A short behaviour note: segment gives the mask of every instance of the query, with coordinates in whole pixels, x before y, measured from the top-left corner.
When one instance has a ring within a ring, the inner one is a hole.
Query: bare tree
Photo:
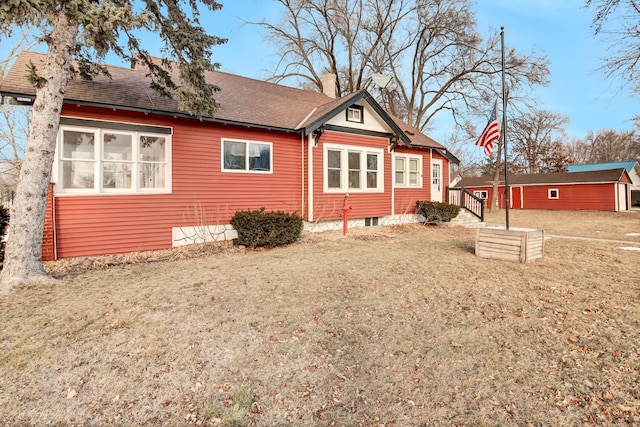
[[[594,9],[594,16],[592,25],[595,35],[603,35],[612,46],[604,60],[602,69],[608,77],[617,78],[625,84],[631,84],[635,93],[640,93],[640,1],[636,0],[585,0],[585,7]]]
[[[631,160],[640,160],[640,137],[633,131],[600,130],[596,132],[590,131],[584,139],[583,144],[586,154],[587,163],[596,163]]]
[[[5,255],[5,261],[0,279],[0,293],[7,293],[18,285],[48,280],[41,258],[46,203],[64,94],[69,79],[73,76],[88,79],[100,74],[108,74],[106,68],[99,63],[110,52],[128,60],[135,60],[147,69],[155,91],[177,100],[181,109],[201,116],[215,114],[218,106],[213,96],[219,88],[205,80],[205,72],[216,68],[217,64],[211,63],[211,47],[227,40],[206,34],[199,22],[199,6],[215,11],[223,6],[214,0],[148,0],[141,2],[126,0],[112,0],[97,2],[90,0],[58,1],[48,0],[15,0],[2,5],[2,19],[0,23],[0,36],[10,36],[15,29],[25,25],[32,25],[42,30],[42,40],[48,50],[41,67],[31,64],[28,77],[35,88],[33,112],[26,149],[12,210]],[[155,61],[143,46],[140,37],[140,31],[150,31],[159,35],[166,56],[162,62]],[[171,67],[175,66],[178,79],[172,78]]]
[[[280,61],[272,77],[273,81],[294,78],[302,85],[322,90],[322,73],[327,71],[338,75],[337,94],[341,96],[369,86],[369,75],[378,72],[393,76],[393,83],[388,88],[372,90],[387,109],[422,131],[429,129],[435,116],[448,113],[458,125],[464,126],[469,114],[486,113],[487,106],[499,95],[501,63],[499,36],[496,32],[485,40],[477,33],[475,17],[469,0],[277,0],[285,11],[282,21],[277,23],[261,22],[256,24],[266,29],[268,39],[278,47]],[[507,49],[505,68],[512,93],[524,93],[530,85],[546,84],[549,73],[547,59],[533,55],[522,55],[512,49]]]
[[[569,142],[564,145],[565,153],[569,160],[570,164],[583,164],[590,163],[589,150],[589,146],[587,142],[583,139],[576,138],[572,138]]]
[[[0,107],[0,193],[7,193],[15,190],[22,161],[28,133],[28,125],[31,114],[31,108],[12,106],[3,103]]]
[[[511,120],[509,130],[510,134],[511,152],[513,156],[512,164],[518,172],[531,174],[564,171],[568,162],[562,142],[565,138],[564,126],[570,122],[568,117],[546,110],[530,109],[528,112]]]
[[[6,103],[0,103],[0,193],[9,192],[15,190],[26,143],[31,112],[30,107],[10,105]],[[36,44],[33,27],[29,27],[15,32],[13,37],[3,43],[10,46],[5,58],[0,59],[0,83],[2,82],[6,73],[8,66],[21,51],[29,49]]]
[[[452,153],[459,160],[459,164],[451,164],[451,176],[452,178],[459,174],[462,177],[472,177],[481,175],[481,166],[480,162],[477,158],[477,146],[469,144],[468,137],[464,131],[456,130],[450,135],[444,137],[448,151]]]

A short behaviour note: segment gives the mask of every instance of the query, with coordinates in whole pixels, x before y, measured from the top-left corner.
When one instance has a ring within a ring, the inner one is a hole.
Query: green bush
[[[417,213],[421,214],[425,219],[432,215],[436,215],[440,217],[442,221],[447,222],[454,218],[458,215],[460,210],[460,206],[446,203],[427,201],[416,201],[416,209]]]
[[[234,244],[247,246],[252,248],[264,246],[273,247],[292,243],[299,239],[303,228],[303,218],[293,212],[291,214],[279,211],[273,212],[265,212],[264,208],[257,210],[250,210],[237,211],[231,220],[231,224],[237,232],[238,237],[234,240]]]
[[[1,264],[4,260],[5,244],[4,237],[7,227],[9,223],[10,215],[9,209],[5,208],[4,206],[0,205],[0,262]],[[2,267],[0,263],[0,270]]]

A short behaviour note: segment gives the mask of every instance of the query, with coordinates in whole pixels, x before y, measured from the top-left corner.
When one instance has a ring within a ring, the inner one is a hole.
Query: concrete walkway
[[[640,245],[640,242],[620,240],[605,239],[597,238],[584,237],[574,236],[558,235],[546,234],[545,237],[551,238],[568,239],[573,240],[592,241],[596,241],[608,243],[625,244]]]

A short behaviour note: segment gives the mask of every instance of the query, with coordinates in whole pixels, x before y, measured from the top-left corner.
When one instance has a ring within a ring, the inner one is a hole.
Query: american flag
[[[485,128],[480,136],[476,142],[475,145],[484,147],[484,153],[489,156],[493,155],[494,142],[499,139],[500,131],[497,119],[497,101],[496,101],[493,108],[488,122]]]

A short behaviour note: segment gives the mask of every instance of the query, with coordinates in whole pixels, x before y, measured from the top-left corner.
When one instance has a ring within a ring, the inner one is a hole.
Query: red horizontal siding
[[[569,210],[592,210],[615,211],[615,184],[611,183],[595,183],[593,184],[543,185],[535,186],[531,185],[527,186],[522,186],[522,205],[524,209]],[[488,200],[490,200],[492,191],[492,187],[468,187],[470,192],[484,190],[488,192]],[[498,190],[498,195],[500,196],[499,207],[504,209],[504,186],[500,186]],[[548,189],[558,189],[559,195],[559,199],[548,199]],[[520,208],[520,202],[519,195],[513,195],[513,201],[517,199],[518,205],[513,207]],[[513,192],[520,191],[519,187],[512,187]]]
[[[362,135],[333,132],[325,132],[322,136],[320,142],[313,152],[313,204],[314,220],[333,220],[342,218],[342,209],[344,201],[345,193],[349,193],[349,203],[352,208],[349,212],[349,218],[359,218],[391,215],[391,156],[387,153],[388,139]],[[384,192],[374,193],[346,192],[340,193],[324,193],[324,185],[323,156],[325,143],[349,145],[383,149],[384,175]]]
[[[62,258],[158,249],[172,247],[172,227],[199,225],[197,210],[207,224],[228,224],[235,211],[245,209],[279,210],[302,213],[301,165],[302,145],[299,135],[237,127],[155,115],[93,108],[79,108],[66,105],[62,115],[102,120],[173,127],[172,146],[172,193],[153,195],[103,195],[97,196],[59,195],[56,199],[56,227],[58,256]],[[237,173],[221,173],[221,138],[253,140],[273,143],[273,174]]]
[[[171,127],[172,131],[172,194],[137,195],[58,195],[55,199],[55,215],[56,249],[59,257],[87,256],[166,248],[172,246],[172,228],[182,226],[228,224],[236,210],[261,208],[306,214],[303,210],[306,186],[306,146],[299,134],[254,129],[238,126],[224,125],[159,115],[65,105],[63,115],[80,118]],[[392,194],[391,154],[387,152],[388,140],[384,138],[327,131],[314,151],[313,171],[314,179],[314,220],[341,219],[344,194],[325,194],[323,187],[323,142],[384,149],[384,193],[350,193],[350,217],[355,218],[390,215],[394,211],[391,206]],[[269,142],[273,144],[272,174],[238,173],[221,172],[221,138]],[[397,189],[395,213],[409,213],[415,210],[415,200],[430,199],[430,156],[443,159],[443,183],[448,182],[448,161],[434,150],[397,148],[411,153],[423,155],[423,189]],[[54,238],[46,234],[46,247],[51,247]],[[47,218],[53,218],[54,212],[50,211]]]
[[[422,156],[422,165],[421,178],[422,188],[416,188],[396,187],[394,197],[394,214],[412,214],[416,212],[416,202],[419,200],[431,200],[431,151],[427,149],[421,149],[417,148],[413,149],[399,145],[394,151],[398,154],[405,154],[418,155]],[[391,178],[393,183],[394,177]]]
[[[576,184],[574,185],[525,186],[523,189],[523,203],[525,209],[543,209],[566,210],[592,210],[615,211],[615,188],[614,184]],[[548,199],[548,190],[553,188],[558,189],[559,199]]]
[[[431,175],[432,171],[431,164],[432,160],[442,160],[442,174],[443,202],[445,190],[449,182],[449,160],[445,157],[435,150],[420,148],[412,148],[400,146],[395,149],[396,153],[418,155],[422,155],[422,188],[405,188],[401,187],[395,189],[395,214],[402,214],[415,213],[415,205],[417,200],[432,200],[431,189]]]
[[[54,214],[55,208],[53,193],[53,186],[51,183],[48,189],[46,213],[43,234],[42,255],[42,261],[51,261],[56,259],[55,246]]]

